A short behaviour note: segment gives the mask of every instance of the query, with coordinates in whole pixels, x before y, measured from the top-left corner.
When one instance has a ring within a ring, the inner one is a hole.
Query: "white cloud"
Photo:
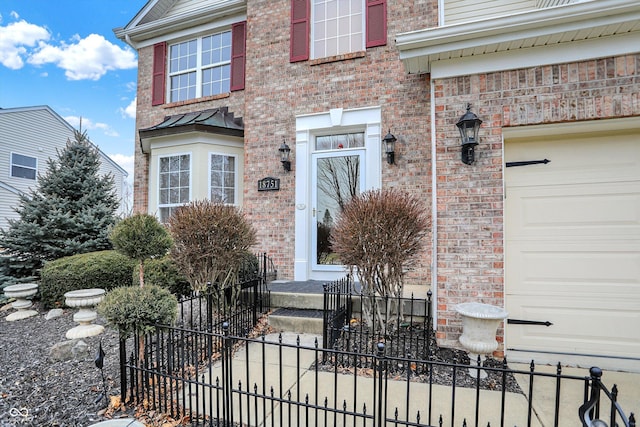
[[[136,97],[124,108],[120,108],[119,110],[121,115],[125,118],[131,118],[135,119],[136,115],[136,111],[137,97]]]
[[[46,28],[29,23],[23,20],[19,21],[13,22],[5,26],[0,26],[0,63],[6,67],[14,70],[21,69],[24,65],[24,57],[28,56],[28,47],[32,48],[38,44],[50,39],[51,35]],[[16,13],[11,15],[17,17]]]
[[[113,160],[120,166],[127,171],[128,175],[127,181],[133,182],[134,162],[134,155],[114,154],[107,154]]]
[[[102,35],[92,34],[82,39],[76,34],[70,44],[62,42],[58,47],[41,41],[33,54],[28,58],[28,62],[33,65],[53,64],[65,70],[66,77],[70,80],[98,80],[109,71],[114,70],[135,68],[137,64],[135,53],[129,48],[122,48],[106,40]]]
[[[99,122],[94,122],[90,119],[84,117],[72,116],[68,116],[63,118],[75,128],[90,131],[93,130],[98,130],[102,131],[105,135],[113,137],[117,137],[120,135],[112,127],[107,124]],[[92,139],[89,131],[89,138]]]

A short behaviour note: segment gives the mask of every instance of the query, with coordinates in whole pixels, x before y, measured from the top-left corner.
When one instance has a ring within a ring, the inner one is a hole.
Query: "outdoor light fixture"
[[[278,150],[280,153],[281,162],[285,171],[289,172],[291,169],[290,153],[291,151],[290,147],[287,145],[285,140],[283,137],[283,141]]]
[[[390,128],[388,134],[384,137],[382,141],[384,142],[385,146],[385,151],[387,156],[387,160],[388,164],[394,164],[395,152],[395,143],[397,140],[394,135],[390,134]]]
[[[461,142],[461,158],[462,162],[468,165],[472,164],[475,160],[475,146],[478,145],[478,131],[482,120],[477,117],[478,116],[470,111],[471,104],[467,104],[467,112],[460,118],[456,124],[460,132]]]

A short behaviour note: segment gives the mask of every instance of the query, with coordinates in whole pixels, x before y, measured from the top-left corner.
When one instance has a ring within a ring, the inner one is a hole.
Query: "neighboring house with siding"
[[[18,207],[20,194],[29,194],[30,189],[36,188],[38,174],[46,172],[48,159],[57,159],[57,151],[65,148],[67,141],[74,139],[74,128],[48,106],[32,106],[34,107],[0,108],[0,169],[0,228],[7,228],[9,219],[19,219],[14,209]],[[127,172],[99,149],[101,163],[99,173],[105,175],[110,173],[114,178],[114,185],[117,196],[121,202],[118,214],[124,213],[125,206],[122,202],[125,182]]]
[[[139,52],[139,64],[134,209],[152,213],[164,220],[176,206],[204,197],[240,205],[258,230],[259,247],[275,259],[281,277],[292,280],[331,280],[344,274],[345,266],[335,265],[318,237],[319,224],[328,225],[338,212],[335,189],[327,190],[326,179],[356,165],[357,172],[348,189],[400,188],[419,197],[433,224],[422,255],[407,274],[409,283],[430,285],[435,297],[438,342],[455,346],[461,330],[455,304],[473,300],[506,307],[511,321],[498,331],[510,360],[565,361],[575,359],[589,365],[595,356],[598,366],[640,368],[640,200],[640,4],[635,0],[492,0],[480,3],[469,0],[150,0],[126,26],[113,31]],[[469,105],[482,121],[473,164],[463,164],[457,123]],[[395,163],[387,164],[381,140],[389,130],[396,136]],[[282,167],[278,150],[284,140],[291,149],[291,172]],[[276,190],[265,192],[264,183],[280,183]]]

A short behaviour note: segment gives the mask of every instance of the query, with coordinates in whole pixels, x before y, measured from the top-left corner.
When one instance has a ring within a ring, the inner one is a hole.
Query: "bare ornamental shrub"
[[[373,310],[376,310],[376,319],[380,319],[381,324],[376,326],[384,328],[388,326],[382,311],[389,314],[399,308],[385,307],[374,304],[374,296],[389,297],[387,304],[392,304],[396,297],[402,297],[405,269],[415,258],[423,247],[421,241],[428,229],[428,222],[424,208],[420,201],[408,193],[392,189],[367,191],[351,199],[339,215],[331,236],[333,248],[343,264],[350,266],[351,274],[355,271],[361,286],[363,313],[365,320],[369,326],[373,326]]]
[[[171,255],[182,274],[187,278],[194,290],[199,291],[206,290],[209,282],[219,290],[226,290],[227,299],[223,302],[234,307],[239,291],[236,278],[248,251],[256,242],[256,234],[255,230],[239,209],[234,206],[205,200],[193,202],[178,209],[169,219],[169,229],[174,241]]]

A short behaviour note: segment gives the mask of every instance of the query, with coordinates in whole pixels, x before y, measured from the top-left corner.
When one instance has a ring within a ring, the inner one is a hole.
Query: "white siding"
[[[13,206],[17,206],[19,199],[18,195],[0,186],[0,200],[2,201],[0,204],[0,228],[6,229],[8,225],[8,219],[16,219],[19,217],[12,208]],[[0,242],[0,247],[2,246]]]
[[[0,110],[0,182],[10,186],[23,193],[28,193],[31,188],[35,188],[36,180],[12,177],[10,169],[11,153],[15,153],[37,158],[37,173],[44,173],[47,169],[47,159],[57,159],[57,150],[63,150],[68,139],[74,139],[73,127],[47,107],[26,107]],[[118,200],[122,199],[124,184],[124,173],[101,152],[101,163],[100,174],[113,173]],[[16,205],[17,198],[4,197],[5,194],[13,194],[3,187],[0,199],[0,227],[6,227],[6,216],[16,217],[12,209]],[[118,214],[123,211],[122,202]]]
[[[0,114],[0,137],[2,141],[0,145],[0,180],[22,192],[28,192],[30,188],[35,186],[36,181],[28,179],[11,177],[10,165],[11,159],[11,152],[37,158],[37,165],[38,173],[45,172],[47,159],[56,157],[56,148],[64,147],[68,134],[65,128],[60,126],[59,121],[45,110],[24,110],[26,111],[4,113]],[[36,130],[33,125],[38,122],[42,126]],[[62,141],[58,143],[53,144],[54,141]]]
[[[204,7],[209,7],[217,3],[223,4],[225,0],[219,0],[215,1],[209,0],[178,0],[168,11],[166,14],[167,17],[180,15],[184,13],[189,12],[200,9]]]
[[[590,0],[486,0],[482,2],[475,0],[444,0],[444,22],[440,25],[448,25],[481,20],[491,18],[516,14],[542,8],[553,7]]]

